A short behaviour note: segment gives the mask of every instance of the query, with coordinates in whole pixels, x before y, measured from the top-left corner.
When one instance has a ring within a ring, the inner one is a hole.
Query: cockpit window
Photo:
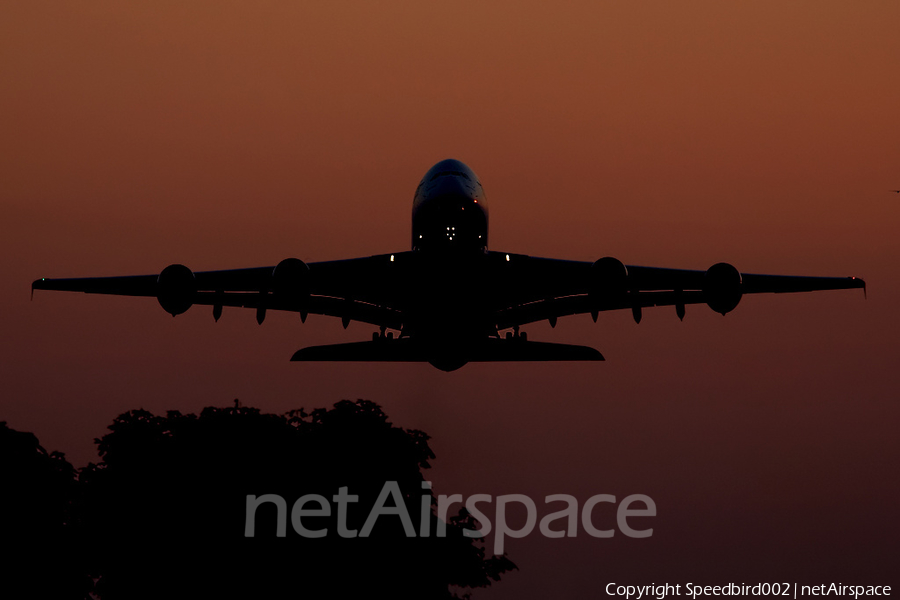
[[[464,172],[460,171],[444,171],[434,174],[430,180],[430,181],[434,181],[436,179],[440,177],[453,175],[465,177],[467,180],[471,180],[468,174]]]

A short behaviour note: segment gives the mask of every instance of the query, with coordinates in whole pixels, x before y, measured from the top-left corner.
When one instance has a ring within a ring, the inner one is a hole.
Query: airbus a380
[[[866,287],[864,280],[854,277],[806,277],[741,273],[729,263],[718,263],[703,271],[631,266],[609,256],[592,262],[561,260],[488,250],[488,211],[482,182],[468,166],[456,160],[443,160],[432,167],[419,182],[412,204],[412,250],[352,259],[310,263],[288,257],[274,266],[228,270],[193,272],[181,263],[168,266],[157,275],[36,280],[31,289],[155,297],[164,310],[176,317],[196,304],[212,306],[216,321],[226,306],[252,308],[260,325],[269,310],[296,311],[304,322],[310,313],[341,318],[344,328],[353,320],[378,326],[372,340],[303,348],[292,355],[294,361],[354,361],[427,362],[448,372],[475,361],[560,361],[604,360],[597,350],[585,346],[529,341],[520,326],[546,319],[554,328],[559,317],[589,312],[595,322],[600,311],[626,309],[640,323],[643,307],[672,306],[683,320],[686,305],[703,303],[723,315],[735,309],[744,294],[800,292]]]

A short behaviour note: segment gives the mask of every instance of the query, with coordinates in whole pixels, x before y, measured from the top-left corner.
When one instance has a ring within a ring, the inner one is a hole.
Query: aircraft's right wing
[[[345,325],[352,320],[364,322],[387,328],[400,329],[404,290],[408,282],[409,252],[352,259],[311,263],[307,265],[296,259],[288,259],[274,266],[212,271],[193,272],[181,265],[170,265],[158,275],[57,279],[42,278],[33,282],[32,290],[52,290],[130,296],[156,297],[166,310],[174,315],[182,313],[194,304],[212,306],[214,315],[218,320],[224,306],[256,309],[258,322],[263,320],[268,309],[298,312],[304,319],[307,313],[339,317]]]

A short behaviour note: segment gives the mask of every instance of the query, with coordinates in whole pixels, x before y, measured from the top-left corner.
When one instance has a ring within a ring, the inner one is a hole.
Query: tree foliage
[[[328,528],[328,535],[318,540],[300,536],[291,528],[290,509],[295,500],[309,493],[331,499],[342,486],[360,498],[348,511],[347,527],[359,531],[387,480],[398,484],[417,532],[420,526],[422,495],[433,505],[431,491],[423,488],[423,471],[434,458],[425,433],[393,426],[377,404],[363,400],[338,402],[331,410],[295,411],[283,415],[265,414],[251,407],[205,408],[199,416],[172,411],[161,417],[139,409],[116,417],[108,434],[97,441],[101,461],[82,470],[76,506],[85,555],[97,581],[95,592],[102,600],[153,598],[296,598],[385,596],[396,598],[454,598],[454,588],[464,591],[489,585],[514,566],[506,557],[486,557],[481,541],[462,536],[462,527],[477,529],[473,519],[463,511],[448,524],[446,537],[436,537],[437,519],[429,510],[430,537],[407,537],[398,516],[381,516],[369,537],[344,538],[336,535],[336,510],[328,517],[305,517],[304,524],[313,529]],[[287,501],[288,524],[286,537],[276,537],[276,506],[261,506],[257,512],[255,537],[245,537],[246,497],[277,494]]]

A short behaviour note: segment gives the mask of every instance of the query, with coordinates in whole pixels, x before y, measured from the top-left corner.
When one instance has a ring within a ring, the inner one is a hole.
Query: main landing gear
[[[506,332],[505,337],[508,340],[519,340],[524,342],[527,341],[527,332],[519,332],[519,326],[515,326],[512,332],[508,331]]]
[[[372,341],[389,340],[393,340],[394,336],[393,332],[386,332],[386,327],[381,327],[379,332],[373,332]]]

